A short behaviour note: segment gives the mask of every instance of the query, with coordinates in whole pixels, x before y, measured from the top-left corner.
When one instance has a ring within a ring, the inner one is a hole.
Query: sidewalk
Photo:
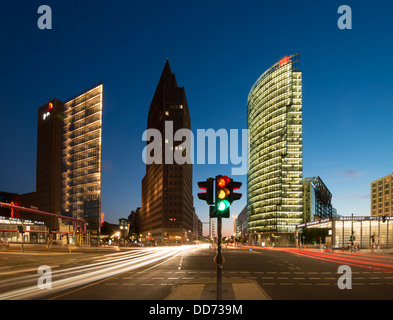
[[[48,253],[55,253],[59,254],[71,252],[73,253],[82,252],[107,251],[111,252],[120,251],[118,246],[99,246],[94,247],[86,245],[77,246],[73,245],[69,246],[70,245],[51,245],[48,252],[48,248],[46,244],[23,244],[23,253],[21,251],[21,244],[17,243],[12,243],[7,245],[7,246],[0,244],[0,253],[27,254],[34,254],[41,253],[39,254]]]
[[[221,293],[222,300],[271,300],[267,293],[262,289],[256,281],[245,279],[240,279],[222,278]],[[172,291],[165,300],[217,300],[217,288],[216,279],[199,279],[182,283],[172,290]]]
[[[359,254],[369,254],[382,255],[386,255],[390,256],[393,255],[393,248],[387,248],[375,249],[373,250],[369,248],[364,249],[360,249],[356,251],[354,249],[352,252],[349,250],[344,251],[341,249],[337,248],[333,250],[331,249],[326,249],[326,250],[318,248],[299,248],[302,250],[308,250],[312,251],[340,253]]]
[[[322,249],[318,247],[313,246],[299,247],[292,246],[284,247],[278,247],[280,246],[272,247],[253,246],[247,245],[239,245],[235,247],[227,247],[229,248],[244,249],[251,250],[251,251],[255,249],[270,250],[286,250],[290,249],[297,250],[305,250],[323,252],[349,253],[352,253],[349,251],[344,251],[340,249],[342,248],[335,248],[334,250],[330,249]],[[373,251],[371,248],[363,248],[356,251],[351,252],[355,254],[357,253],[368,254],[393,255],[393,248],[383,248],[377,249],[376,247]]]

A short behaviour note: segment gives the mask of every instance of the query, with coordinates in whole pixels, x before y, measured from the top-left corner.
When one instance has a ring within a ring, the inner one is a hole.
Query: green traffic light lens
[[[217,210],[221,211],[225,211],[230,205],[228,201],[226,200],[222,200],[224,201],[219,201],[217,206]]]

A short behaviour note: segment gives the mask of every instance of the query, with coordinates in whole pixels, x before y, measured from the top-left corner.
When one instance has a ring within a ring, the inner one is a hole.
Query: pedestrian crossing
[[[292,272],[268,271],[257,271],[253,272],[245,271],[223,271],[222,275],[224,279],[246,279],[255,281],[261,286],[337,286],[337,281],[341,275],[334,272],[321,271],[321,272],[296,271]],[[126,275],[117,278],[116,284],[126,286],[147,286],[152,285],[171,286],[193,280],[210,281],[216,279],[216,271],[196,271],[182,271],[154,272],[146,273],[142,271],[131,272]],[[377,271],[353,271],[352,286],[363,286],[367,285],[376,286],[393,286],[393,274],[388,274]],[[110,286],[114,284],[113,280],[105,284]]]

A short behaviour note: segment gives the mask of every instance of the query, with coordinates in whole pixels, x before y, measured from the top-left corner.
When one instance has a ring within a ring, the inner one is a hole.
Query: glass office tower
[[[99,223],[101,207],[101,154],[102,132],[102,111],[103,85],[100,83],[64,103],[63,143],[62,154],[62,212],[67,215],[79,218],[85,219],[87,223],[87,229],[94,233],[99,233]]]
[[[261,75],[252,88],[248,97],[248,128],[250,132],[249,168],[247,180],[248,190],[248,229],[251,242],[268,245],[286,245],[294,242],[295,226],[303,222],[303,211],[302,200],[303,194],[302,177],[303,173],[302,150],[302,73],[299,69],[299,53],[282,58]]]

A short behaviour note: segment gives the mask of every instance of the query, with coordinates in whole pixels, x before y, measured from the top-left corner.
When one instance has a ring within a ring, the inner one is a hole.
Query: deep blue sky
[[[370,182],[391,173],[393,169],[393,67],[391,61],[393,54],[393,2],[387,1],[316,1],[312,0],[286,1],[65,1],[8,1],[2,4],[0,14],[0,106],[1,110],[0,127],[0,191],[24,193],[35,191],[37,109],[52,98],[66,100],[99,81],[104,83],[102,195],[102,210],[109,222],[115,223],[141,204],[141,181],[146,170],[141,156],[144,145],[142,134],[146,127],[148,109],[167,57],[180,86],[185,86],[192,121],[192,129],[246,129],[247,96],[253,84],[264,71],[281,58],[300,51],[300,68],[303,72],[303,123],[304,177],[320,176],[333,194],[333,203],[341,215],[370,215]],[[196,212],[203,222],[208,220],[207,204],[197,199],[197,182],[220,173],[230,174],[230,165],[194,165],[193,171]],[[43,4],[51,5],[53,13],[53,30],[41,30],[37,28],[38,7]],[[353,30],[341,30],[337,27],[338,7],[344,4],[352,6]],[[243,199],[233,204],[230,214],[238,214],[246,203],[246,176],[239,176],[236,180],[243,181]],[[224,234],[232,233],[233,219],[225,219]]]

